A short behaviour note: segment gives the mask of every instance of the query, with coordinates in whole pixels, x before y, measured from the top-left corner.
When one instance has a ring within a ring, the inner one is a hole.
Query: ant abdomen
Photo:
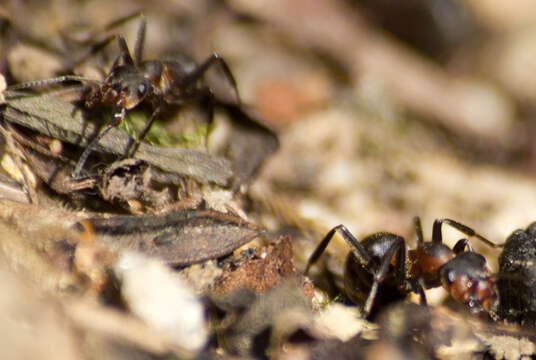
[[[374,282],[374,275],[364,266],[360,262],[354,253],[350,252],[345,261],[344,286],[347,297],[354,303],[364,309]],[[370,318],[375,317],[379,310],[390,304],[404,299],[407,295],[407,291],[405,287],[399,283],[397,276],[398,272],[393,263],[389,263],[388,267],[383,279],[379,284],[376,296],[370,310]],[[383,258],[388,250],[400,245],[400,256],[404,256],[404,239],[396,234],[382,232],[374,234],[364,238],[361,242],[364,248],[371,256],[371,263],[367,266],[380,267]]]

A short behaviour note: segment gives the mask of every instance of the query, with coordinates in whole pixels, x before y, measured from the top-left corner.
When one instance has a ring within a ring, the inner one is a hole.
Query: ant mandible
[[[128,111],[145,102],[151,104],[152,112],[150,118],[135,140],[131,138],[125,155],[129,157],[133,155],[149,130],[154,122],[167,106],[181,106],[188,103],[197,102],[206,110],[209,127],[213,120],[215,101],[213,91],[208,87],[197,84],[212,65],[218,64],[232,87],[234,91],[237,104],[241,104],[236,81],[228,65],[219,54],[214,53],[199,65],[191,68],[179,59],[149,60],[142,60],[146,28],[146,21],[143,17],[138,33],[133,58],[123,36],[118,36],[120,54],[115,60],[109,73],[102,82],[71,75],[62,76],[57,78],[30,82],[10,87],[11,91],[67,81],[79,81],[85,83],[89,90],[85,99],[86,107],[91,108],[98,104],[107,104],[112,106],[112,114],[108,122],[92,140],[82,153],[72,172],[72,178],[80,178],[84,164],[98,143],[112,127],[116,127],[122,122]]]
[[[473,250],[467,239],[460,239],[452,249],[442,242],[442,225],[446,224],[471,237],[475,237],[493,248],[497,246],[467,226],[450,219],[435,219],[433,226],[432,241],[424,241],[420,218],[416,216],[414,220],[417,242],[417,249],[407,251],[404,238],[398,235],[386,232],[381,232],[370,235],[359,242],[344,225],[339,225],[330,230],[319,244],[309,259],[304,273],[307,274],[310,268],[321,256],[336,232],[340,232],[344,240],[349,244],[351,251],[346,258],[344,274],[344,288],[349,299],[362,307],[364,317],[374,316],[380,307],[405,298],[411,292],[419,293],[422,305],[426,305],[425,289],[443,286],[454,299],[465,304],[474,313],[488,312],[497,305],[497,297],[495,286],[495,280],[487,266],[485,258]]]

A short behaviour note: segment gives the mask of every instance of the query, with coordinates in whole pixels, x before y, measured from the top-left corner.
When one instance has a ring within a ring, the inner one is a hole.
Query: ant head
[[[132,109],[142,102],[152,91],[152,85],[135,67],[128,65],[116,67],[110,74],[101,89],[102,95],[102,101],[107,103],[114,104],[121,102],[123,108],[127,109]]]
[[[462,303],[464,303],[469,310],[474,313],[490,312],[497,307],[498,298],[495,283],[495,278],[488,269],[485,258],[481,255],[474,252],[464,252],[459,254],[440,268],[440,276],[443,286],[450,294],[453,298]]]
[[[151,86],[150,82],[146,78],[139,78],[134,80],[125,85],[121,90],[121,98],[123,99],[125,108],[129,109],[133,108],[143,101],[147,97],[151,90]]]

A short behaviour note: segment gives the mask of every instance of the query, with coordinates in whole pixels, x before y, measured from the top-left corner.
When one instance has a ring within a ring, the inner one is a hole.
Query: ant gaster
[[[351,251],[345,260],[344,281],[345,291],[349,299],[363,307],[364,317],[374,316],[378,309],[390,303],[403,299],[411,292],[419,293],[422,305],[427,303],[424,289],[443,286],[454,299],[463,303],[474,313],[487,312],[497,304],[497,298],[495,287],[495,278],[487,267],[485,257],[473,251],[467,239],[460,239],[452,249],[442,242],[442,225],[446,224],[469,236],[474,237],[493,247],[497,246],[467,226],[450,219],[436,219],[433,225],[432,241],[424,242],[420,218],[416,217],[414,221],[417,240],[417,249],[407,251],[404,238],[398,235],[386,232],[381,232],[370,235],[359,242],[344,225],[338,225],[328,232],[310,257],[305,270],[305,275],[323,253],[336,232],[340,232],[344,240],[349,244]]]
[[[133,58],[123,36],[118,36],[120,54],[115,60],[109,73],[103,82],[68,75],[52,79],[30,82],[11,87],[10,91],[72,80],[86,83],[89,90],[85,100],[86,106],[90,108],[98,104],[107,104],[112,106],[112,114],[109,121],[92,140],[84,150],[74,168],[72,172],[72,178],[79,178],[85,163],[91,153],[99,142],[111,128],[120,124],[126,115],[127,111],[132,109],[144,102],[150,104],[152,108],[152,113],[149,120],[136,139],[128,144],[126,156],[132,156],[154,122],[167,106],[179,106],[194,102],[200,103],[207,112],[209,126],[213,119],[215,101],[211,88],[198,84],[208,69],[214,64],[218,64],[235,92],[236,102],[240,104],[236,81],[229,67],[220,55],[215,53],[199,65],[192,68],[179,59],[151,60],[142,61],[146,26],[146,22],[144,18],[139,28]]]

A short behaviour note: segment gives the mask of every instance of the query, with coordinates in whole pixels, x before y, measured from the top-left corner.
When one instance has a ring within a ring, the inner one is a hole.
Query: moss
[[[199,121],[196,119],[181,119],[176,120],[179,121],[185,120],[191,123],[183,127],[183,131],[176,133],[169,131],[164,121],[155,121],[143,140],[153,146],[176,147],[197,148],[204,147],[207,139],[209,128],[207,123]],[[137,138],[139,134],[149,120],[147,114],[142,111],[133,110],[128,112],[124,121],[119,125],[119,129],[127,133],[133,138]]]

